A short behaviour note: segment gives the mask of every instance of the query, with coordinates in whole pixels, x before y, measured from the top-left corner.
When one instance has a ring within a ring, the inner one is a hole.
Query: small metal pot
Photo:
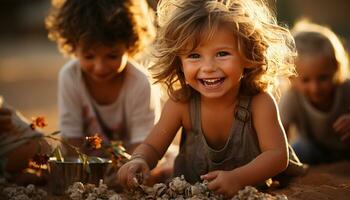
[[[48,163],[49,177],[48,183],[50,192],[54,195],[60,195],[64,194],[65,190],[71,185],[75,182],[90,183],[98,185],[100,179],[103,179],[104,173],[107,167],[107,165],[111,165],[111,160],[97,157],[89,157],[88,166],[83,165],[82,161],[78,158],[65,158],[63,162],[56,159],[57,158],[51,157]],[[87,166],[89,169],[87,171]]]

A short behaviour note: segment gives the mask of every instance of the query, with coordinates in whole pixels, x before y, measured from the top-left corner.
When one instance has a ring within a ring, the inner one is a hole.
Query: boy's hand
[[[344,114],[337,119],[333,125],[334,130],[338,133],[339,133],[341,141],[344,141],[350,139],[350,114]]]
[[[117,177],[118,182],[124,187],[125,187],[129,189],[134,189],[145,182],[145,180],[149,177],[150,173],[150,170],[148,165],[144,159],[140,158],[135,158],[126,163],[118,170]]]
[[[206,180],[210,183],[208,183],[208,188],[218,194],[224,195],[224,197],[233,197],[242,187],[239,182],[239,181],[234,175],[232,171],[213,171],[201,176],[201,179]]]

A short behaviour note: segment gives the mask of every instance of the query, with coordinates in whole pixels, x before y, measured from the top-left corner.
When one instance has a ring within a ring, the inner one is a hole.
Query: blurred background
[[[0,94],[12,105],[29,118],[40,115],[45,116],[49,125],[45,131],[49,132],[58,129],[57,108],[57,77],[59,69],[68,59],[62,56],[58,51],[55,44],[47,39],[47,35],[44,25],[44,19],[48,12],[50,7],[50,0],[0,0]],[[350,32],[350,0],[269,0],[275,5],[278,19],[282,23],[292,28],[294,21],[304,16],[314,22],[329,26],[342,38],[347,50],[349,50]]]

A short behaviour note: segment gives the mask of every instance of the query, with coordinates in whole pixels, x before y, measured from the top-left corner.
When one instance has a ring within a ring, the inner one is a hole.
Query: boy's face
[[[226,26],[222,26],[220,29],[216,30],[212,38],[208,41],[204,41],[192,51],[180,56],[180,59],[183,67],[183,71],[186,80],[189,85],[196,90],[201,93],[202,96],[210,98],[220,98],[227,94],[232,94],[232,91],[238,91],[240,81],[245,64],[238,51],[234,35],[232,30]]]
[[[332,65],[326,57],[322,56],[305,56],[305,57],[297,59],[296,64],[296,68],[298,76],[293,82],[294,87],[300,92],[315,106],[321,108],[326,106],[330,104],[332,100],[332,96],[334,92],[336,83],[334,76],[336,71],[336,67]]]
[[[98,82],[106,82],[114,80],[123,71],[127,64],[128,55],[127,54],[127,47],[123,44],[118,44],[114,46],[94,45],[88,49],[84,49],[82,45],[78,45],[75,54],[80,63],[81,68],[86,75],[93,81]]]

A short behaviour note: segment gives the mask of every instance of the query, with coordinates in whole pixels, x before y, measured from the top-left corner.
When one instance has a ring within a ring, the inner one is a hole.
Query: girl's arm
[[[186,105],[182,103],[176,102],[170,99],[165,103],[165,104],[163,109],[159,120],[153,128],[149,135],[147,137],[134,151],[133,156],[142,156],[146,160],[148,164],[151,169],[155,167],[159,159],[163,158],[162,157],[173,140],[178,130],[182,125],[183,114],[186,112]]]
[[[288,155],[287,142],[282,124],[281,123],[276,103],[273,97],[266,93],[262,93],[254,96],[252,103],[252,119],[253,125],[257,133],[261,154],[248,164],[236,170],[239,175],[239,179],[243,185],[252,185],[266,180],[276,175],[286,169],[288,162]]]
[[[135,180],[141,184],[149,175],[150,169],[154,168],[157,164],[159,160],[164,154],[175,136],[177,131],[183,123],[183,116],[186,112],[186,104],[179,103],[169,99],[165,104],[159,120],[145,140],[137,147],[133,153],[130,161],[125,164],[118,170],[117,179],[120,185],[125,187],[132,188],[136,186]],[[142,178],[136,178],[139,177],[140,174]]]

